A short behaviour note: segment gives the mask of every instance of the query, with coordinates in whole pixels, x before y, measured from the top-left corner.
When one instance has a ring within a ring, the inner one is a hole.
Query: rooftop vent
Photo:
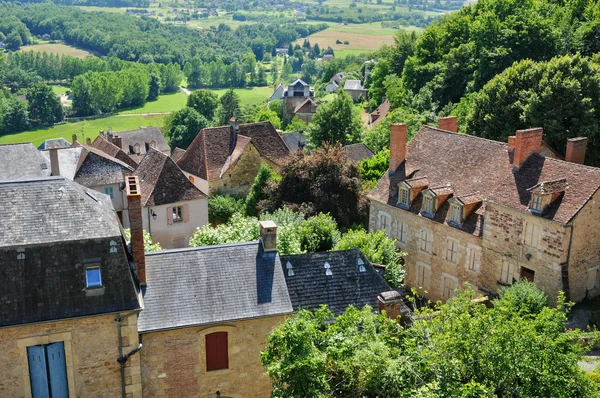
[[[328,262],[325,262],[324,267],[326,270],[326,275],[328,276],[332,276],[331,266],[330,265]]]
[[[288,271],[288,276],[294,276],[294,273],[292,264],[288,261],[286,264],[286,267]]]
[[[364,261],[360,258],[357,260],[358,270],[358,271],[362,273],[366,272],[366,269],[364,265]]]

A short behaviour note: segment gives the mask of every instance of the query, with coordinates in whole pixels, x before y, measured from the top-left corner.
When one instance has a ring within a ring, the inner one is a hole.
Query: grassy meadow
[[[21,47],[21,51],[31,51],[53,53],[60,55],[66,55],[75,57],[83,59],[89,55],[92,55],[92,53],[88,51],[78,48],[60,43],[39,43],[41,44],[36,44],[24,46]]]

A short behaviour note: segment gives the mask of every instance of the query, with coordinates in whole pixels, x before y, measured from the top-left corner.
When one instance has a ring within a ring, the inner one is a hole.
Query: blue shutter
[[[52,398],[68,398],[68,386],[66,368],[66,364],[64,354],[64,342],[57,342],[46,346],[47,352],[50,386],[51,388]]]
[[[29,346],[27,349],[32,394],[32,398],[48,398],[49,396],[48,381],[46,369],[46,364],[45,351],[43,346]]]

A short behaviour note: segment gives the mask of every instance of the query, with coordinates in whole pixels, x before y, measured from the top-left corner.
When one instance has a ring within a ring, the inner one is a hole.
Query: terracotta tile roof
[[[412,188],[418,188],[425,187],[429,185],[429,182],[426,176],[422,176],[417,178],[407,179],[404,181]]]
[[[557,180],[551,181],[545,181],[534,186],[528,189],[531,193],[540,194],[552,194],[564,192],[568,185],[566,178],[562,178]]]
[[[81,151],[73,180],[78,183],[87,187],[94,187],[113,184],[117,184],[123,182],[125,176],[130,175],[134,168],[123,162],[93,147],[82,144],[77,141],[73,145],[73,147],[82,147]]]
[[[447,196],[453,194],[454,191],[450,185],[446,185],[448,186],[444,186],[434,187],[430,188],[436,196]]]
[[[383,103],[379,105],[379,106],[375,111],[370,114],[371,118],[371,126],[374,126],[380,123],[387,115],[390,109],[390,104],[388,100],[386,99]]]
[[[122,141],[122,149],[135,160],[139,163],[150,147],[153,141],[155,144],[154,148],[162,152],[170,152],[170,148],[164,137],[164,136],[160,128],[156,127],[147,127],[135,130],[116,132],[112,132],[112,135],[121,137]],[[138,155],[132,151],[136,143],[140,146],[140,154]]]
[[[146,154],[133,174],[139,177],[142,200],[142,206],[155,206],[179,202],[206,198],[207,196],[188,180],[185,175],[172,159],[161,152],[156,150],[150,149]]]
[[[312,111],[312,107],[314,103],[314,102],[311,98],[307,98],[306,100],[301,103],[294,109],[294,113],[313,113]]]
[[[180,148],[176,147],[171,152],[171,158],[172,158],[174,162],[176,162],[184,155],[186,151]]]
[[[132,167],[136,168],[138,163],[124,152],[124,151],[112,143],[100,136],[98,136],[94,141],[91,146],[105,153],[114,158],[118,159]]]
[[[553,202],[543,213],[542,217],[562,223],[569,223],[577,213],[600,187],[600,168],[595,168],[582,165],[544,157],[534,153],[526,160],[515,174],[509,174],[489,196],[488,201],[518,209],[525,212],[529,212],[529,204],[531,197],[531,191],[539,189],[542,183],[550,184],[551,190],[564,188],[564,194]],[[560,181],[566,179],[565,183]]]
[[[478,192],[474,192],[474,193],[462,195],[463,196],[456,196],[457,199],[461,201],[464,205],[468,205],[481,202],[483,201],[483,196]]]
[[[177,162],[178,166],[187,172],[204,179],[209,180],[219,179],[223,172],[233,165],[250,142],[256,147],[260,155],[278,165],[283,165],[291,152],[270,122],[258,122],[260,123],[241,124],[236,138],[229,126],[225,126],[203,129],[196,137],[185,153]]]

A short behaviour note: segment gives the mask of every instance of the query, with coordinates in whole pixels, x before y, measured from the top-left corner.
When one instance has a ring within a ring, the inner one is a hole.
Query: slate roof
[[[0,180],[5,180],[48,176],[51,174],[50,163],[31,143],[21,143],[19,144],[10,144],[0,145]]]
[[[347,307],[351,305],[360,308],[368,304],[377,310],[378,306],[377,296],[381,293],[392,290],[382,277],[368,261],[358,248],[350,250],[281,256],[281,263],[287,286],[294,311],[301,309],[315,310],[319,308],[321,304],[327,304],[331,310],[336,316],[344,312]],[[365,272],[360,272],[359,268],[362,264]],[[328,264],[331,275],[326,274]]]
[[[91,145],[93,147],[105,153],[110,156],[119,160],[125,163],[133,168],[136,168],[138,163],[134,159],[128,155],[120,148],[115,145],[104,138],[100,136],[98,136]]]
[[[171,158],[172,158],[174,162],[178,162],[185,153],[186,151],[183,149],[176,147],[171,152]]]
[[[360,80],[346,80],[345,84],[344,85],[344,90],[365,90]]]
[[[372,150],[362,143],[353,144],[347,145],[342,148],[344,151],[349,161],[354,162],[358,162],[362,160],[371,158],[375,155]]]
[[[170,153],[170,148],[164,137],[162,131],[157,127],[148,127],[135,130],[116,132],[112,132],[112,136],[120,136],[122,139],[122,148],[128,156],[129,156],[138,163],[150,147],[150,144],[153,140],[156,144],[155,147],[158,151]],[[137,142],[140,146],[140,154],[138,155],[133,152],[133,148]]]
[[[106,185],[118,184],[124,181],[125,175],[129,175],[134,169],[130,166],[119,160],[95,148],[78,143],[76,144],[83,147],[79,160],[76,173],[73,180],[78,183],[87,187],[94,187]]]
[[[202,129],[177,163],[180,168],[185,171],[206,180],[213,180],[220,179],[222,174],[235,163],[246,147],[251,143],[256,147],[260,155],[278,165],[283,165],[291,152],[270,122],[257,122],[259,123],[240,124],[237,135],[232,131],[232,127],[226,126]]]
[[[139,177],[142,200],[142,206],[156,206],[185,201],[207,198],[207,195],[202,192],[192,183],[189,180],[170,157],[161,152],[151,149],[144,157],[133,174]]]
[[[140,309],[136,287],[122,236],[119,222],[108,197],[98,192],[92,192],[77,184],[61,177],[42,178],[0,183],[0,194],[3,199],[0,205],[0,279],[4,283],[0,292],[0,327]],[[103,286],[93,291],[85,288],[85,273],[83,265],[87,259],[100,264]]]
[[[296,152],[299,148],[303,148],[306,143],[306,139],[304,135],[300,132],[293,132],[291,133],[283,133],[281,136],[284,142],[288,148],[290,152]]]
[[[80,147],[75,147],[61,148],[57,150],[58,157],[59,163],[59,171],[60,175],[70,180],[73,180],[75,176],[79,162],[80,157],[84,147],[78,146]],[[42,155],[46,158],[50,168],[50,156],[49,151],[45,150],[41,151]]]
[[[46,140],[39,145],[37,149],[40,150],[47,150],[51,148],[67,148],[71,146],[70,142],[63,138],[57,138],[53,139],[50,139]]]
[[[330,82],[332,82],[339,86],[339,85],[346,75],[346,73],[344,72],[337,72],[330,80]]]
[[[264,253],[258,242],[244,243],[162,251],[146,254],[147,287],[144,298],[144,308],[138,320],[138,329],[141,333],[181,327],[204,325],[293,313],[292,305],[287,291],[279,257],[276,252]]]

